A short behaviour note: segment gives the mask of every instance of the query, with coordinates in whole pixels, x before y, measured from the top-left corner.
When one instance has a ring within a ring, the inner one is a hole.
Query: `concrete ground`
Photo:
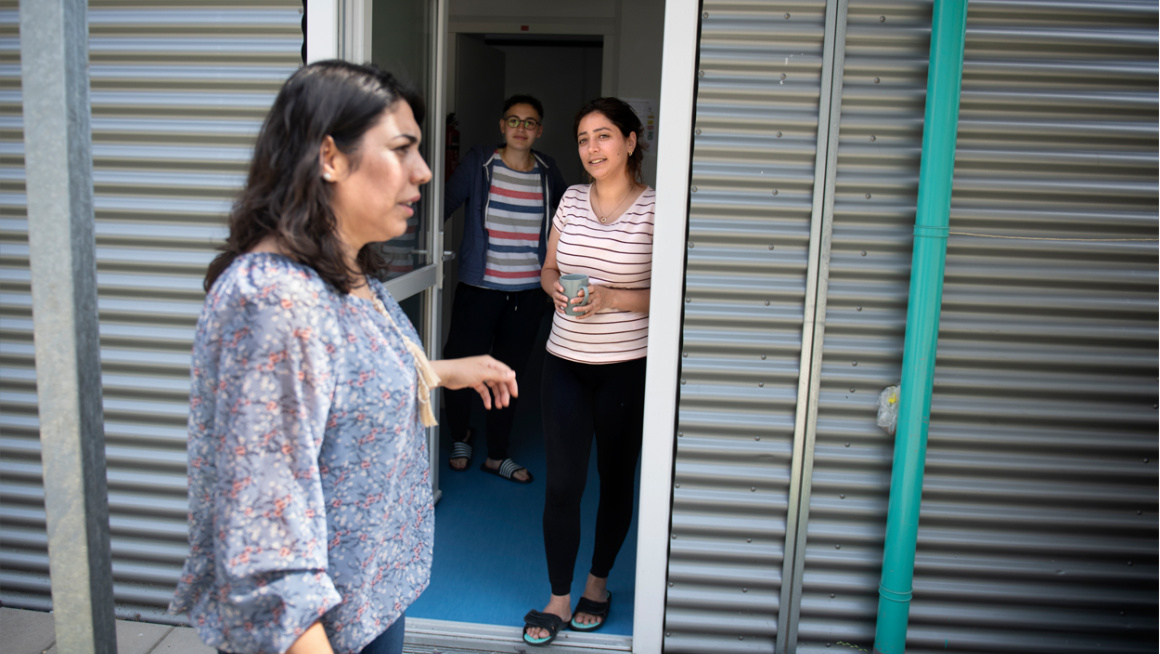
[[[117,654],[214,654],[214,650],[204,645],[190,628],[120,620],[116,621]],[[6,608],[0,608],[0,638],[3,642],[3,651],[7,654],[58,654],[54,630],[53,615],[46,612]]]
[[[409,619],[405,651],[409,654],[527,654],[528,648],[518,639],[518,631],[512,629],[477,625],[478,637],[468,644],[460,637],[448,635],[431,620],[426,628],[418,624],[413,632]],[[216,654],[215,650],[203,644],[191,628],[121,620],[116,620],[117,654]],[[0,651],[4,654],[59,654],[55,640],[53,615],[47,612],[0,607]],[[629,638],[592,634],[576,634],[565,631],[553,645],[536,649],[538,654],[591,654],[595,651],[613,654],[631,651]]]

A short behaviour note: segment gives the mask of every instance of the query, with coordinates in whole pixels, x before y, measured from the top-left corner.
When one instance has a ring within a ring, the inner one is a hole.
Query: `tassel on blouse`
[[[377,296],[372,296],[373,307],[388,320],[392,327],[403,340],[407,350],[412,354],[417,371],[417,399],[419,403],[421,423],[426,427],[431,427],[438,424],[433,412],[430,400],[430,394],[433,389],[438,387],[441,380],[435,371],[422,348],[403,333]]]

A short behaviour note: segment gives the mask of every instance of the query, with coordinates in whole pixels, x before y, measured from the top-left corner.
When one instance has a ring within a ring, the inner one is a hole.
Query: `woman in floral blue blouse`
[[[220,651],[241,654],[264,652],[401,652],[405,610],[428,585],[433,541],[433,508],[424,425],[434,423],[428,403],[432,387],[475,388],[487,406],[505,407],[517,392],[514,371],[488,356],[427,362],[412,324],[374,275],[383,265],[370,245],[402,235],[431,173],[419,152],[422,101],[388,75],[373,68],[330,60],[303,67],[286,82],[259,134],[245,187],[230,216],[229,240],[206,274],[207,296],[194,341],[189,428],[190,552],[170,611],[187,612],[202,640]]]

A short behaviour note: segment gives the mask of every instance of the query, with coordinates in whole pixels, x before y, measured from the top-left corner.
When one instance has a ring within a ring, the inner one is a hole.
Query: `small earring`
[[[324,173],[322,177],[323,177],[324,181],[329,182],[333,182],[333,176],[328,172],[329,173]]]

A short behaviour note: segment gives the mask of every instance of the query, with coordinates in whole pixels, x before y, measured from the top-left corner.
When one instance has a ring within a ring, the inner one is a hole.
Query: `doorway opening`
[[[438,458],[441,498],[436,508],[436,551],[431,586],[408,611],[408,617],[510,627],[521,625],[521,617],[530,609],[541,609],[548,598],[547,572],[543,549],[542,526],[545,469],[539,395],[540,373],[551,317],[547,311],[526,369],[518,371],[521,394],[511,438],[510,455],[533,474],[534,482],[524,486],[481,472],[478,467],[483,458],[485,421],[482,414],[471,416],[476,455],[467,471],[452,471],[448,465],[450,438],[443,436]],[[601,95],[603,40],[601,35],[537,35],[460,33],[448,35],[455,54],[448,56],[448,134],[457,133],[461,154],[478,145],[495,146],[503,144],[499,124],[505,98],[518,94],[533,95],[543,104],[543,135],[533,147],[554,159],[568,186],[585,180],[571,131],[575,112],[588,100]],[[601,634],[632,636],[636,541],[635,526],[626,541],[608,581],[617,603]],[[573,598],[581,596],[592,554],[592,534],[599,488],[593,455],[583,507],[585,529],[577,562]],[[450,313],[458,278],[455,259],[445,266],[443,302],[444,343],[451,320],[465,320]],[[463,231],[462,208],[444,224],[446,249],[457,253]],[[456,152],[448,147],[448,163],[453,166]]]

